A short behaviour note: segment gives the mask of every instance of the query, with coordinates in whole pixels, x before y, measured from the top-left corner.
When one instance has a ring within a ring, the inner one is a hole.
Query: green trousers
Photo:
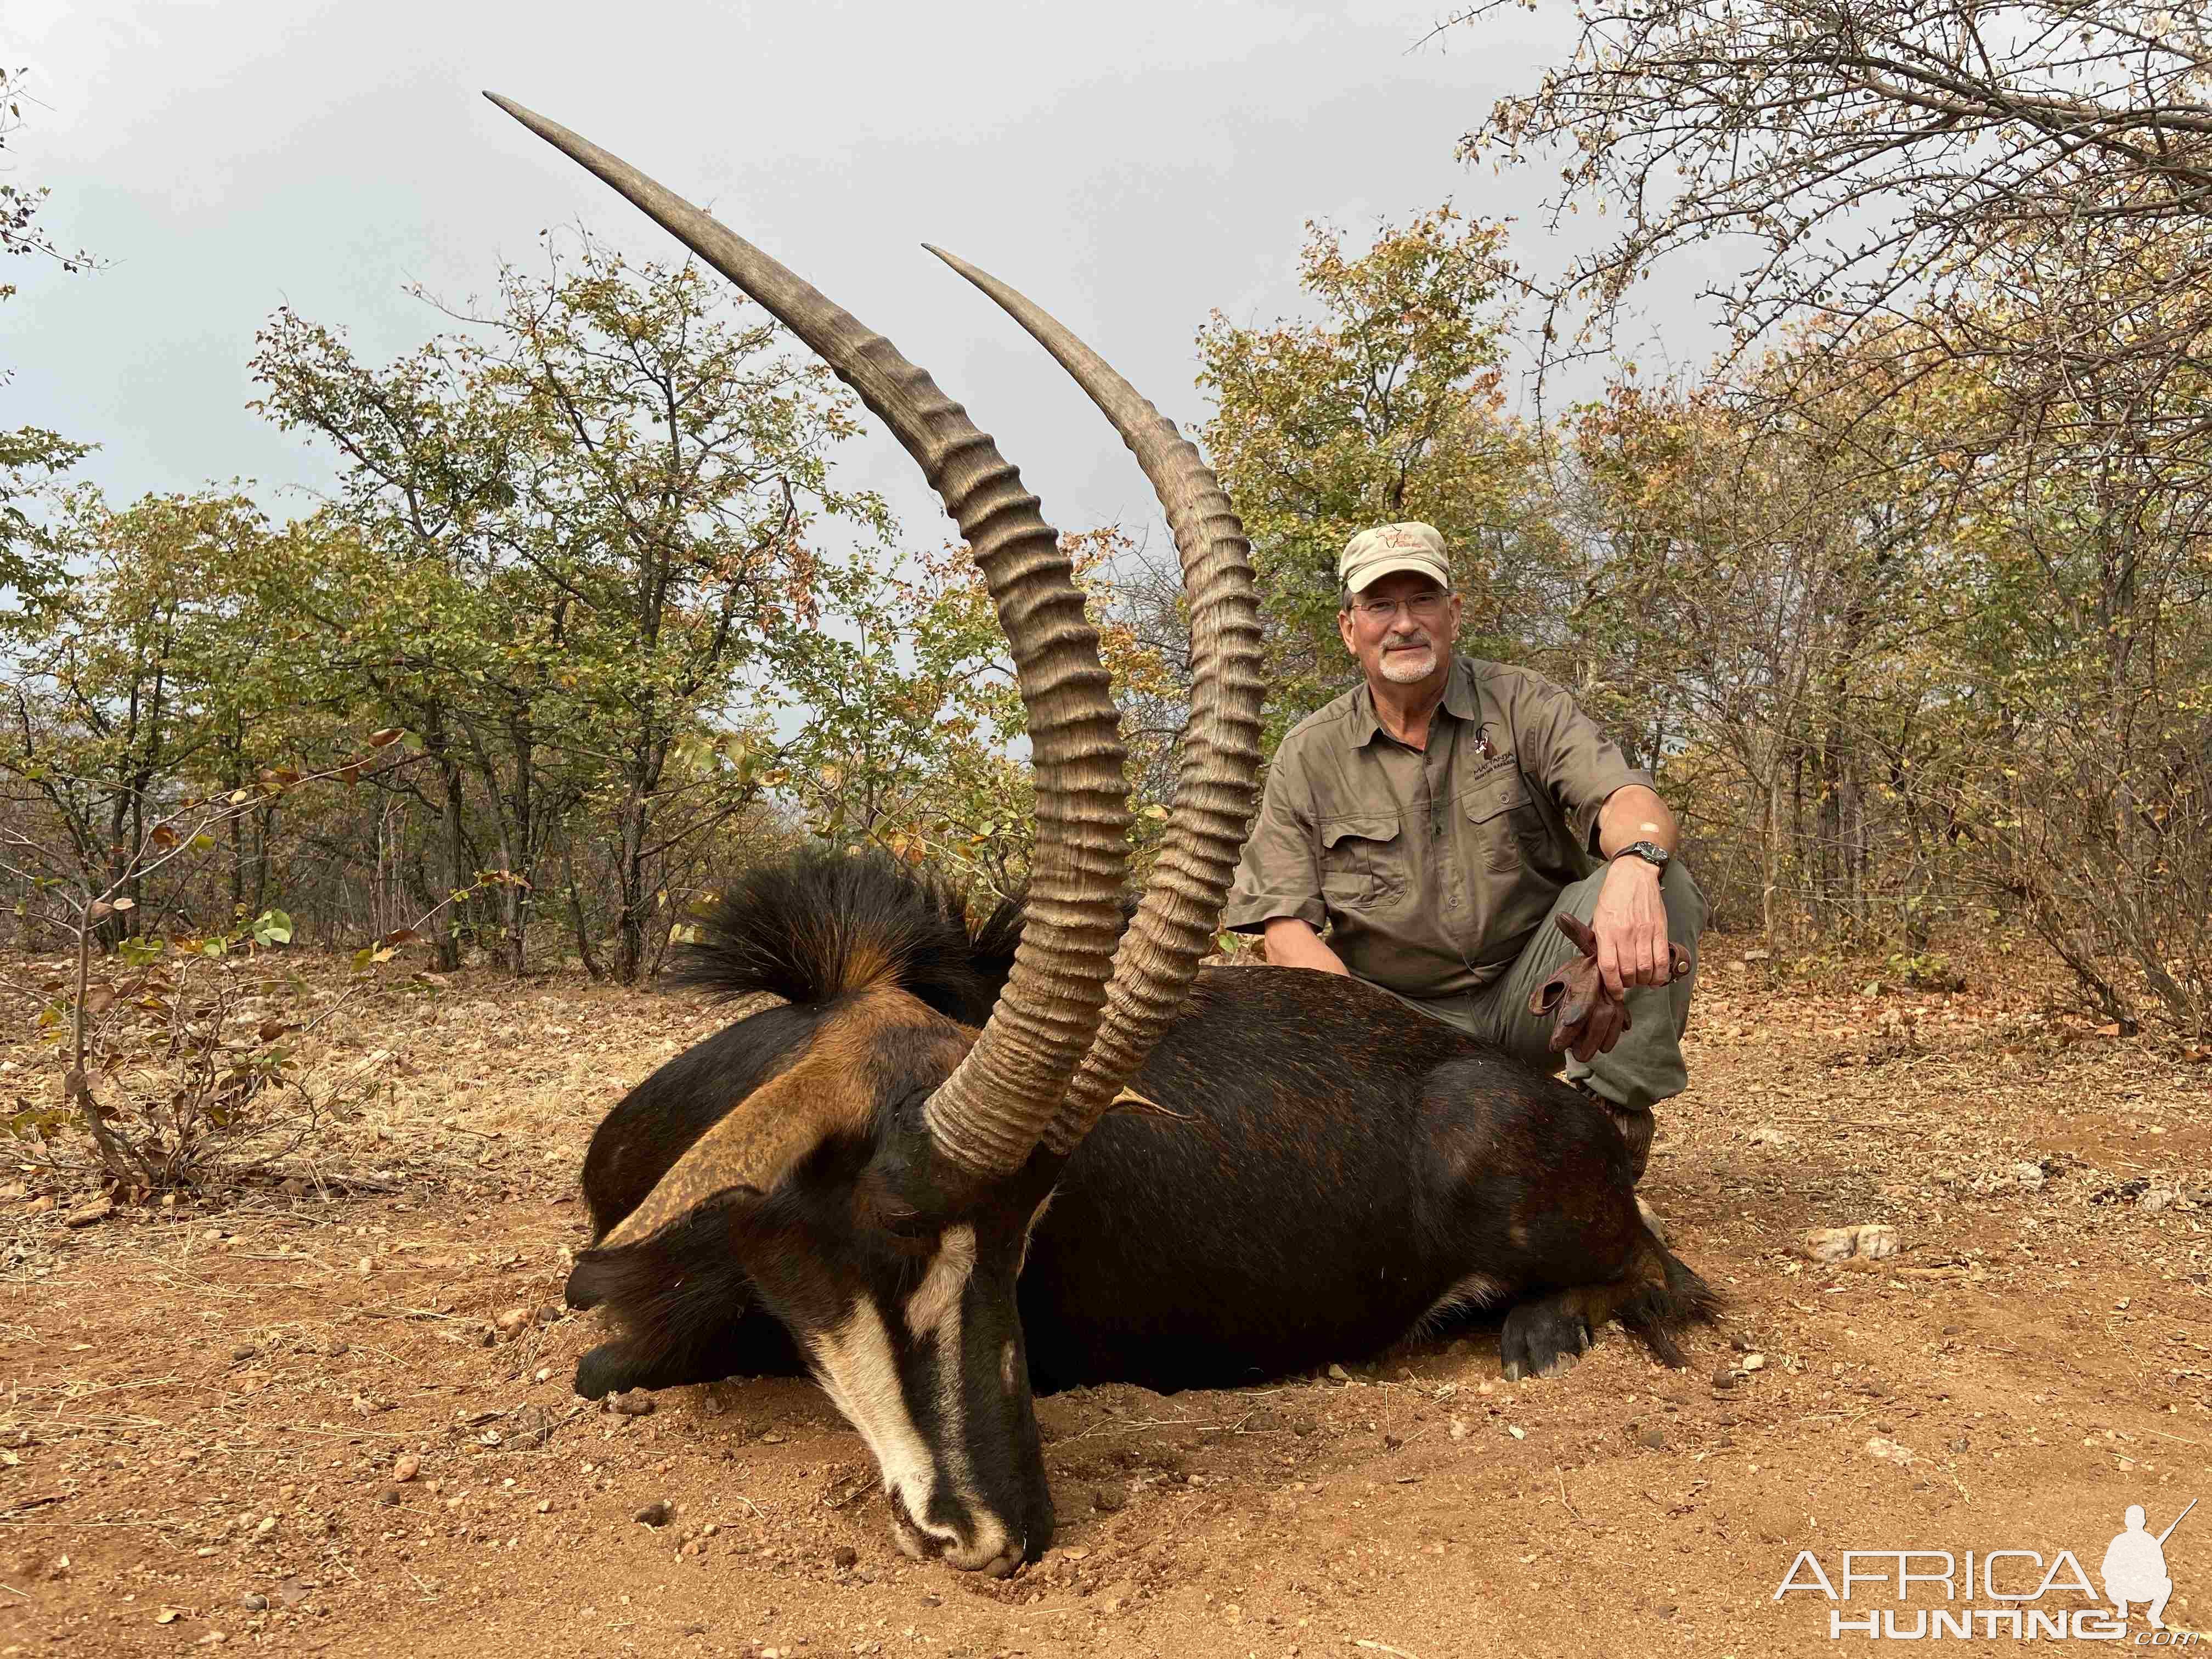
[[[1671,860],[1662,878],[1662,894],[1670,939],[1689,956],[1691,973],[1668,986],[1631,988],[1626,999],[1632,1024],[1612,1050],[1583,1062],[1549,1052],[1550,1021],[1530,1013],[1528,1002],[1535,988],[1576,953],[1574,946],[1548,915],[1500,979],[1481,990],[1425,1000],[1401,996],[1409,1006],[1504,1049],[1538,1071],[1558,1072],[1588,1088],[1621,1113],[1648,1113],[1656,1103],[1682,1092],[1688,1080],[1680,1044],[1687,1023],[1701,935],[1708,915],[1707,903],[1681,860]],[[1604,867],[1562,890],[1551,915],[1565,913],[1589,921],[1607,871]]]

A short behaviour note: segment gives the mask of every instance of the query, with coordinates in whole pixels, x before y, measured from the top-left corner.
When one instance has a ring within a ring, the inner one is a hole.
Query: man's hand
[[[1307,924],[1297,917],[1279,917],[1267,920],[1263,929],[1266,958],[1270,965],[1292,966],[1349,976],[1349,970],[1336,952]]]
[[[1638,857],[1616,858],[1608,866],[1590,922],[1596,941],[1599,971],[1606,988],[1618,996],[1626,988],[1669,984],[1671,977],[1667,920],[1661,894],[1661,872]]]

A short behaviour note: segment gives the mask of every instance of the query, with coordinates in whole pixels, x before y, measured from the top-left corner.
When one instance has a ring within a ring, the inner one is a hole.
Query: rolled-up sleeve
[[[1279,754],[1269,776],[1256,823],[1243,848],[1238,870],[1224,912],[1224,926],[1231,931],[1254,933],[1278,917],[1295,917],[1319,931],[1327,917],[1320,890],[1316,839],[1310,811],[1310,787],[1294,755]]]
[[[1649,772],[1630,766],[1620,749],[1577,705],[1565,690],[1538,676],[1522,673],[1513,717],[1524,774],[1540,781],[1566,822],[1578,848],[1594,852],[1599,812],[1607,799],[1620,787],[1632,784],[1656,790],[1656,782]]]

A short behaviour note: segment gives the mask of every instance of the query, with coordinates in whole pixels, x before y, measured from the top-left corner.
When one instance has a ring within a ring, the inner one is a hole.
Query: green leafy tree
[[[57,574],[56,551],[49,532],[21,503],[69,470],[92,447],[46,429],[28,425],[0,433],[0,585],[25,594],[46,585]],[[82,252],[64,252],[37,219],[49,193],[45,187],[27,186],[0,176],[0,256],[42,257],[58,262],[65,270],[82,270],[90,263]],[[26,70],[0,70],[0,167],[4,167],[11,137],[21,127]],[[0,301],[15,294],[13,284],[0,281]],[[12,368],[0,363],[0,386],[12,376]]]
[[[633,266],[589,242],[538,277],[504,269],[496,307],[450,315],[468,325],[380,371],[359,364],[338,332],[282,311],[263,331],[254,368],[271,419],[319,434],[337,449],[342,481],[334,514],[361,532],[357,569],[311,612],[346,645],[340,665],[374,685],[441,768],[453,884],[464,885],[464,775],[482,780],[503,878],[505,953],[518,973],[539,867],[573,812],[586,803],[611,825],[615,975],[635,978],[666,914],[665,861],[750,803],[760,787],[750,767],[678,767],[684,745],[732,725],[747,672],[766,676],[811,613],[817,564],[808,536],[828,517],[881,536],[890,526],[879,501],[831,485],[827,456],[854,428],[854,403],[820,368],[780,353],[780,330],[692,264]]]
[[[823,627],[808,634],[786,659],[781,683],[787,708],[804,712],[805,724],[762,775],[793,803],[808,833],[835,845],[874,844],[897,856],[964,872],[978,887],[1005,895],[1024,884],[1034,834],[1032,777],[1017,751],[1027,732],[1009,651],[980,574],[963,548],[950,547],[890,564],[862,559],[823,574]],[[1062,538],[1079,583],[1086,588],[1137,774],[1146,774],[1158,750],[1171,750],[1180,725],[1156,737],[1131,732],[1130,709],[1169,693],[1168,666],[1115,611],[1114,570],[1130,546],[1118,530],[1108,527]],[[1140,854],[1165,809],[1139,793],[1136,837]]]
[[[256,614],[240,578],[259,563],[270,532],[258,510],[244,497],[220,495],[149,496],[118,512],[87,489],[72,493],[55,536],[76,576],[5,616],[11,732],[0,763],[21,793],[58,822],[75,881],[146,904],[136,875],[151,823],[169,817],[179,799],[217,781],[234,788],[256,782],[240,769],[276,760],[235,743],[282,696],[269,678],[276,659],[266,620]],[[127,930],[126,912],[113,913],[105,932],[112,939]],[[228,736],[234,746],[227,761],[218,758]],[[155,915],[141,908],[134,921],[152,923]]]
[[[1468,222],[1445,206],[1400,228],[1385,228],[1365,253],[1348,253],[1340,231],[1313,225],[1299,261],[1301,287],[1318,304],[1320,320],[1243,328],[1217,313],[1199,336],[1202,385],[1215,397],[1203,440],[1251,538],[1269,635],[1272,737],[1350,683],[1352,672],[1335,632],[1335,558],[1350,535],[1374,523],[1419,519],[1437,526],[1453,552],[1458,584],[1467,595],[1468,648],[1503,652],[1540,630],[1560,548],[1544,521],[1534,435],[1504,413],[1503,388],[1510,280],[1501,227]]]

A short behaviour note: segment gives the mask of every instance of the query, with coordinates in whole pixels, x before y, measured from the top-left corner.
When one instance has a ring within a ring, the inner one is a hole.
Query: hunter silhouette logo
[[[2130,1602],[2147,1602],[2146,1618],[2154,1631],[2165,1629],[2161,1616],[2173,1588],[2164,1561],[2163,1545],[2197,1504],[2194,1498],[2164,1531],[2154,1536],[2146,1530],[2146,1511],[2142,1505],[2130,1505],[2124,1514],[2125,1530],[2111,1540],[2100,1570],[2107,1598],[2115,1604],[2120,1620],[2128,1618]]]
[[[1960,1554],[1936,1549],[1845,1550],[1833,1579],[1813,1550],[1800,1550],[1772,1595],[1778,1602],[1794,1592],[1810,1592],[1828,1601],[1829,1639],[1851,1635],[1905,1640],[1960,1637],[2129,1641],[2130,1612],[2138,1608],[2146,1626],[2132,1632],[2135,1645],[2194,1646],[2202,1633],[2166,1626],[2162,1617],[2174,1589],[2164,1546],[2197,1505],[2194,1498],[2158,1533],[2150,1532],[2146,1508],[2132,1504],[2124,1510],[2124,1528],[2104,1550],[2095,1582],[2072,1551],[2062,1548],[2051,1556],[2025,1548],[1978,1549]]]

